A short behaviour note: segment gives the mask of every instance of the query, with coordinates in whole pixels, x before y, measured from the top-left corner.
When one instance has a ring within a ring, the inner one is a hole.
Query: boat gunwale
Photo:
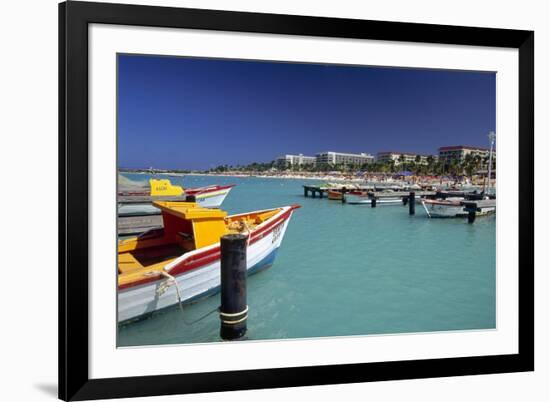
[[[463,200],[455,200],[457,201],[451,200],[439,200],[423,199],[421,203],[431,205],[436,205],[449,206],[458,207],[462,206],[461,201]]]
[[[232,185],[219,185],[200,187],[198,188],[184,189],[184,194],[187,195],[194,195],[207,194],[212,192],[225,190],[229,190],[236,186],[235,184],[230,184]]]

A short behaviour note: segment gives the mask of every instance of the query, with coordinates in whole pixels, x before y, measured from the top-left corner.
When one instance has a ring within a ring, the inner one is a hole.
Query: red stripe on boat
[[[202,188],[194,188],[186,189],[185,191],[185,195],[191,195],[204,194],[212,192],[224,190],[233,188],[236,185],[227,185],[223,186],[217,185],[215,186],[210,186]]]

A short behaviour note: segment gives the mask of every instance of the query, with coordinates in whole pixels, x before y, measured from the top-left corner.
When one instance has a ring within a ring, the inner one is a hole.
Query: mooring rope
[[[246,221],[247,220],[243,219],[230,223],[228,226],[229,229],[236,231],[242,234],[246,234],[248,236],[247,241],[247,247],[250,245],[251,237],[254,227],[249,225]]]
[[[170,286],[175,285],[178,304],[182,313],[184,312],[182,301],[180,288],[176,278],[164,270],[160,271],[153,271],[145,273],[146,276],[161,276],[166,278],[166,280],[160,284],[156,291],[156,293],[160,296],[166,292]],[[195,320],[191,321],[187,321],[183,315],[182,320],[186,325],[192,325],[204,319],[215,312],[219,311],[219,307],[216,308],[208,312]]]

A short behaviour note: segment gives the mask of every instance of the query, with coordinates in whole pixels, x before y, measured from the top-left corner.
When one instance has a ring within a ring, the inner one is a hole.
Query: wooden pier
[[[304,191],[304,197],[308,197],[308,194],[311,193],[311,198],[315,198],[317,193],[319,196],[319,198],[323,198],[324,193],[328,192],[328,189],[320,186],[315,186],[303,185]]]
[[[161,212],[160,209],[155,213],[149,213],[137,214],[133,213],[121,214],[118,215],[117,228],[118,235],[128,236],[139,234],[151,229],[163,227]],[[153,197],[145,194],[125,192],[119,194],[117,198],[118,206],[125,205],[150,204],[154,201],[186,201],[186,196],[157,196]]]
[[[118,228],[118,235],[136,235],[144,232],[151,229],[158,228],[162,228],[163,226],[162,216],[159,214],[157,215],[151,214],[149,215],[119,216],[117,228]]]
[[[395,191],[391,192],[387,191],[371,191],[373,192],[368,192],[369,198],[375,198],[379,199],[388,198],[402,198],[406,197],[408,200],[409,194],[410,196],[410,191]],[[434,191],[414,191],[416,197],[428,197],[433,196],[437,193]]]
[[[159,228],[163,227],[161,212],[159,208],[158,212],[138,214],[132,213],[123,213],[118,215],[118,235],[136,235],[144,232],[150,229]],[[119,206],[125,205],[150,204],[154,201],[191,201],[185,196],[152,196],[145,194],[127,192],[119,193],[117,198]]]
[[[303,185],[304,193],[305,198],[311,195],[312,199],[317,197],[322,198],[329,190],[346,193],[356,191],[366,192],[370,198],[385,198],[408,197],[411,190],[405,190],[401,187],[382,187],[384,188],[370,186],[368,187],[352,187],[343,185],[339,187],[337,186],[329,187],[310,185]],[[435,191],[414,190],[416,195],[422,197],[434,197],[438,193]]]
[[[119,204],[140,204],[151,203],[154,201],[186,201],[186,196],[161,196],[139,195],[118,195],[117,199]]]

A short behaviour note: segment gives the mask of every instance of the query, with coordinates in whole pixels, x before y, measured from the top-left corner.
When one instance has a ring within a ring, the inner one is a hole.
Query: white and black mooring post
[[[247,288],[246,284],[247,274],[247,248],[248,236],[241,234],[230,234],[221,237],[220,243],[221,259],[221,280],[220,335],[223,340],[231,340],[238,339],[244,336],[247,330],[247,315],[248,311],[247,300]]]
[[[409,207],[409,215],[414,215],[415,213],[415,192],[410,192],[409,195],[409,201],[408,199]]]

